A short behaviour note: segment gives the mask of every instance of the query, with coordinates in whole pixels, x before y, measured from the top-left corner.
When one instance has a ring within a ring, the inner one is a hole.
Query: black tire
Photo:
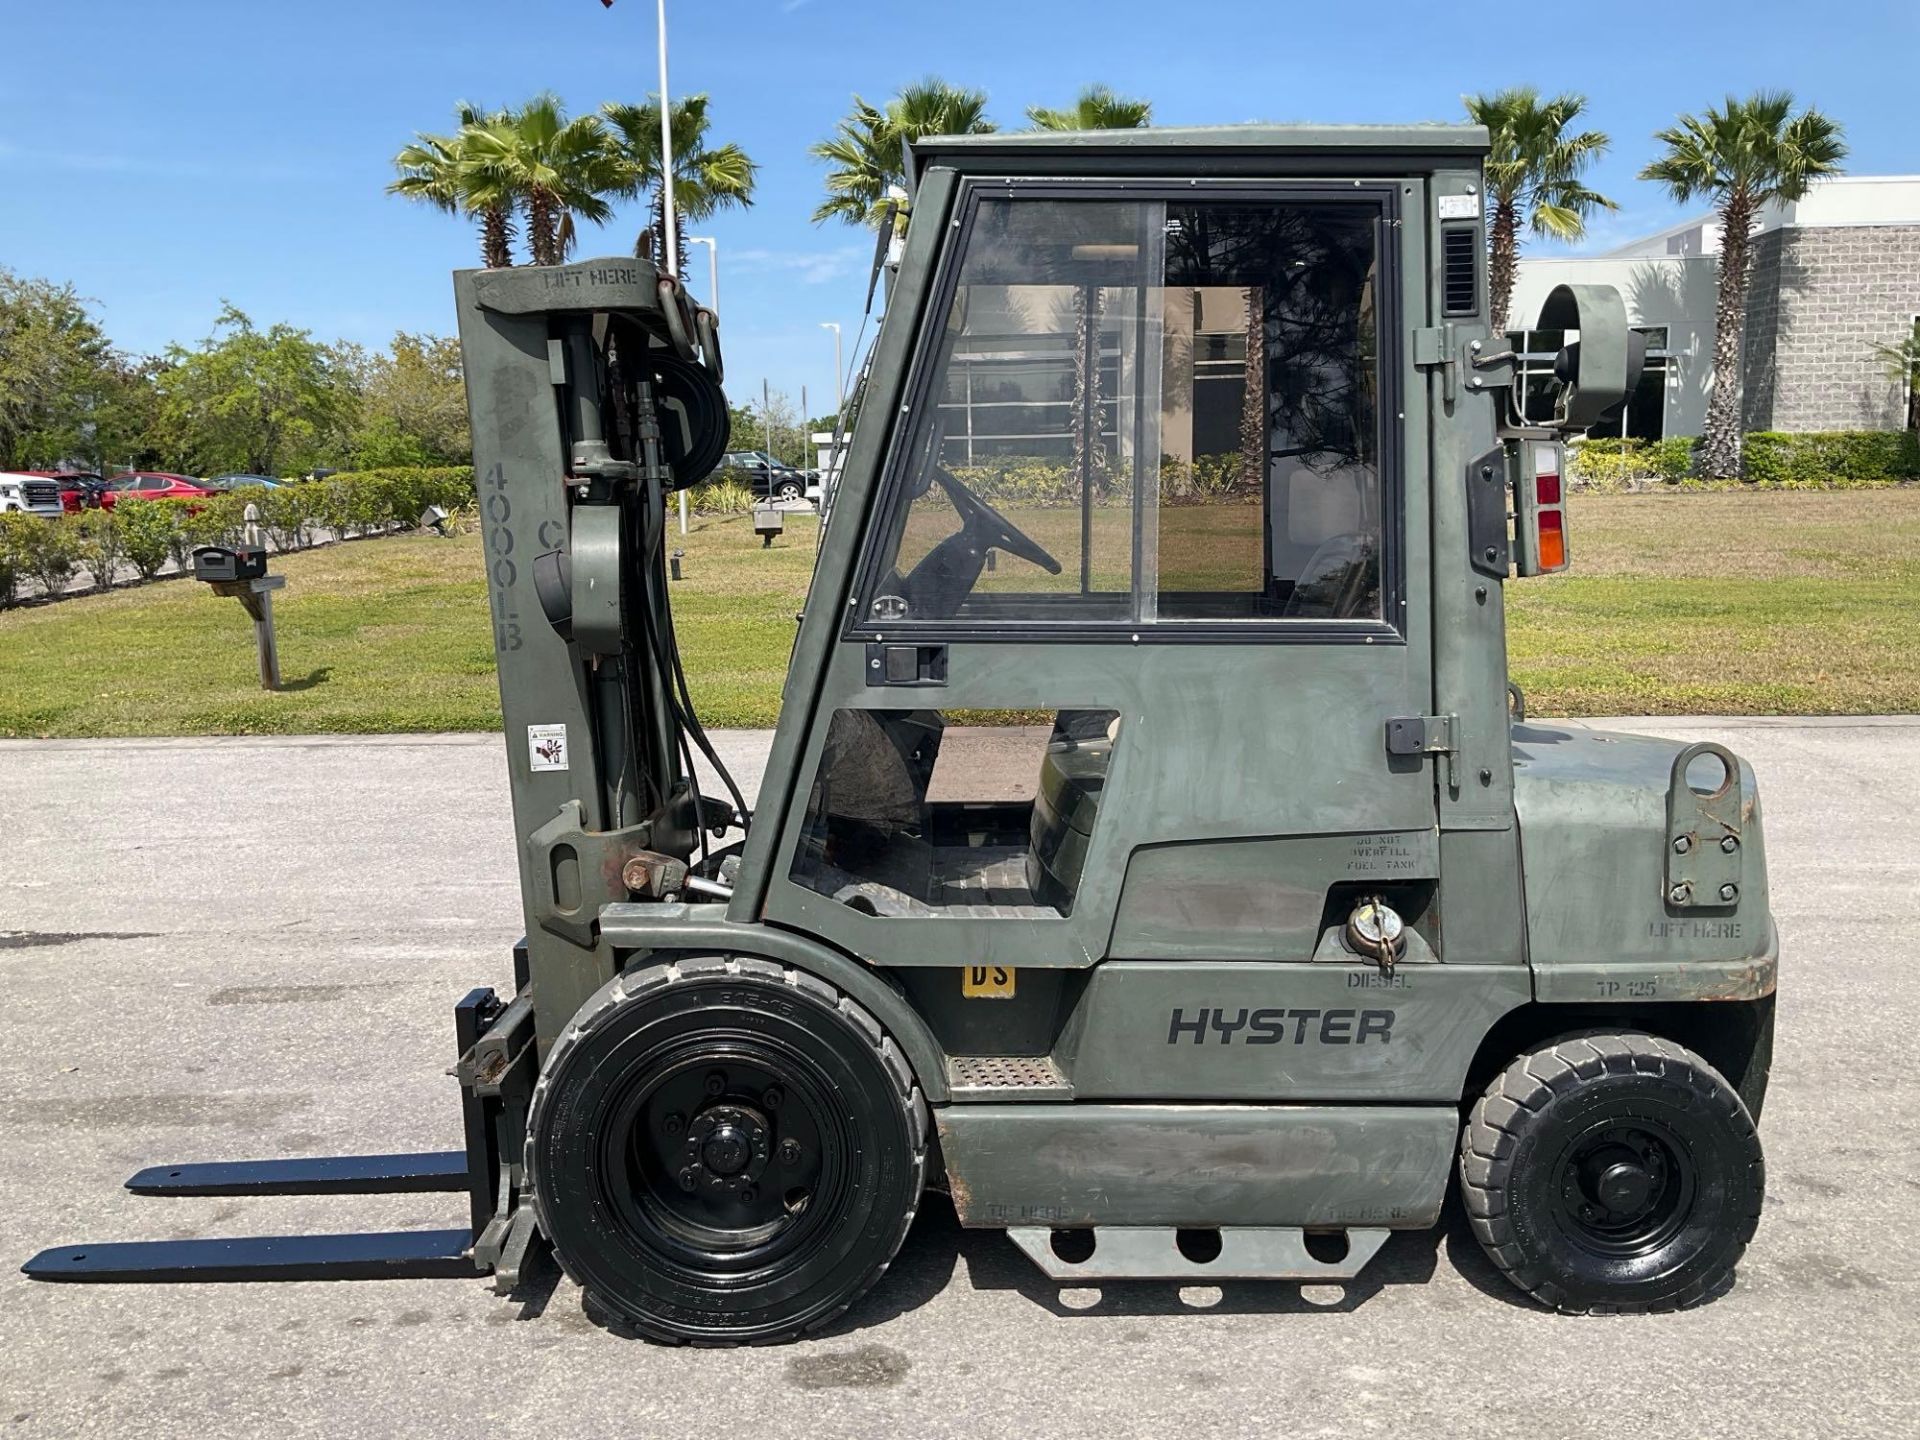
[[[928,1112],[904,1055],[871,1015],[813,975],[757,958],[693,958],[628,972],[594,994],[552,1048],[535,1089],[529,1120],[526,1169],[541,1225],[566,1273],[605,1307],[651,1338],[675,1343],[760,1344],[791,1339],[830,1322],[887,1270],[915,1216],[927,1168]]]
[[[1460,1164],[1463,1198],[1474,1232],[1493,1263],[1521,1290],[1561,1313],[1640,1313],[1680,1309],[1719,1294],[1756,1230],[1764,1196],[1764,1161],[1754,1123],[1736,1091],[1703,1058],[1670,1041],[1636,1032],[1572,1035],[1520,1056],[1494,1080],[1472,1110],[1462,1138]]]

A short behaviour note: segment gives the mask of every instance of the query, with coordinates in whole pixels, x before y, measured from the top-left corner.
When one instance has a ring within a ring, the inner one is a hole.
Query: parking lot
[[[1766,1116],[1769,1208],[1731,1294],[1702,1309],[1670,1317],[1570,1320],[1535,1311],[1504,1289],[1461,1223],[1399,1237],[1352,1287],[1127,1285],[1062,1293],[994,1232],[962,1232],[936,1198],[881,1286],[824,1335],[799,1345],[751,1351],[667,1350],[606,1328],[565,1281],[497,1299],[482,1280],[249,1286],[75,1287],[28,1283],[14,1267],[55,1242],[461,1224],[463,1196],[143,1200],[119,1188],[128,1174],[154,1161],[448,1148],[459,1143],[451,1007],[473,984],[509,985],[508,947],[521,926],[499,737],[0,742],[0,1106],[8,1145],[0,1174],[0,1430],[9,1435],[734,1435],[1455,1435],[1894,1436],[1920,1433],[1912,1350],[1920,1334],[1920,1096],[1913,1050],[1920,1012],[1912,913],[1920,883],[1920,719],[1620,722],[1623,728],[1722,740],[1754,761],[1765,797],[1774,903],[1783,938],[1779,1047]],[[767,736],[739,731],[720,738],[739,771],[757,774]]]

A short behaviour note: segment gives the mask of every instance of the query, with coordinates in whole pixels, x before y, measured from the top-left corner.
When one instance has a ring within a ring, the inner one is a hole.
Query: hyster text
[[[1223,1008],[1202,1007],[1189,1014],[1184,1008],[1175,1008],[1170,1019],[1168,1043],[1209,1043],[1263,1045],[1288,1043],[1363,1044],[1373,1039],[1390,1044],[1396,1011],[1380,1009],[1294,1009],[1272,1008],[1227,1010]]]

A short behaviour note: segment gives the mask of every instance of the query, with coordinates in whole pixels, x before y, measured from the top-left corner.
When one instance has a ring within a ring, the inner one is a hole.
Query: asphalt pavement
[[[473,984],[506,985],[519,916],[503,762],[498,737],[0,742],[0,1389],[0,1436],[265,1436],[1188,1436],[1909,1436],[1920,1434],[1920,1082],[1920,958],[1910,934],[1920,882],[1920,719],[1612,721],[1616,727],[1725,741],[1755,763],[1765,798],[1775,911],[1783,936],[1778,1056],[1762,1132],[1769,1152],[1768,1209],[1732,1291],[1707,1307],[1667,1317],[1576,1320],[1544,1314],[1505,1291],[1457,1216],[1435,1233],[1402,1235],[1349,1287],[1238,1283],[1183,1290],[1149,1282],[1062,1291],[993,1232],[961,1232],[944,1202],[931,1202],[885,1281],[820,1338],[744,1351],[667,1349],[606,1329],[564,1280],[498,1299],[481,1280],[83,1288],[29,1283],[13,1267],[52,1243],[462,1224],[462,1196],[162,1200],[128,1195],[121,1181],[151,1162],[457,1146],[451,1008]],[[757,773],[766,735],[720,736],[738,770]]]

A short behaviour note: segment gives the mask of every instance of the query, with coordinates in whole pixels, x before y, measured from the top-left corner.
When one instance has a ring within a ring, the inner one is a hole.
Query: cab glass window
[[[1336,200],[1080,200],[985,196],[972,209],[923,399],[895,456],[885,517],[866,575],[862,619],[868,626],[905,623],[1129,626],[1255,620],[1380,621],[1387,523],[1382,467],[1379,204]]]

